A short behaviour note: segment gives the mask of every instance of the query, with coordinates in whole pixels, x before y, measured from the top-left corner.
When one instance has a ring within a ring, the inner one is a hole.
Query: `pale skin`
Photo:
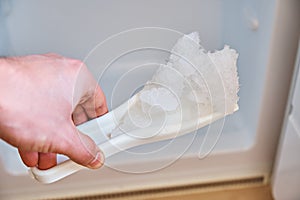
[[[40,169],[47,169],[56,165],[56,154],[64,154],[77,163],[93,169],[101,167],[104,161],[104,156],[93,140],[76,129],[76,125],[80,124],[88,120],[102,115],[108,112],[105,97],[101,89],[85,65],[81,61],[64,57],[56,54],[46,54],[44,55],[34,55],[19,57],[0,58],[0,90],[1,94],[0,103],[0,138],[18,149],[21,158],[27,167],[37,167]]]

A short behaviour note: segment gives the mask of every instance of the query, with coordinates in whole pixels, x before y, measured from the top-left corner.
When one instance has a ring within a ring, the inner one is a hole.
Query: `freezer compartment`
[[[183,155],[197,157],[206,155],[210,153],[222,153],[249,149],[255,142],[259,105],[262,95],[262,87],[265,75],[269,40],[269,36],[271,32],[271,17],[274,6],[268,6],[267,12],[250,4],[245,2],[235,5],[235,2],[211,1],[213,2],[192,1],[188,4],[183,2],[177,1],[172,9],[166,9],[169,3],[147,2],[133,2],[127,3],[103,2],[95,1],[88,4],[77,2],[59,2],[48,1],[41,3],[33,1],[24,3],[3,1],[6,7],[5,27],[6,35],[5,39],[8,49],[1,54],[8,55],[18,55],[53,52],[84,60],[103,88],[110,109],[114,108],[130,98],[151,76],[160,63],[165,63],[170,51],[176,40],[186,33],[193,31],[199,31],[203,46],[208,50],[221,49],[226,43],[239,52],[238,66],[241,88],[239,93],[240,99],[240,110],[235,114],[212,126],[214,130],[202,129],[195,133],[176,139],[173,145],[168,145],[170,141],[162,142],[143,146],[131,150],[136,155],[122,153],[109,160],[112,165],[121,165],[125,162],[139,163],[149,159],[154,160],[173,160]],[[167,150],[148,157],[143,154],[167,146]],[[9,172],[18,173],[15,164],[9,165],[3,161],[5,167]],[[153,8],[161,10],[162,16],[154,14]],[[15,151],[5,145],[3,151]],[[133,15],[128,14],[131,9],[137,13]],[[261,27],[254,22],[266,24]],[[108,23],[107,18],[111,18],[113,23]],[[133,17],[141,13],[143,17]],[[10,159],[18,155],[12,155]],[[176,15],[183,12],[181,16]],[[7,161],[6,157],[1,159]]]
[[[193,0],[187,1],[104,1],[41,1],[32,0],[24,2],[2,0],[0,5],[2,17],[0,19],[1,31],[0,44],[4,44],[6,48],[0,47],[0,53],[7,56],[54,52],[71,57],[84,60],[105,92],[111,110],[129,98],[149,80],[159,63],[164,63],[169,54],[169,50],[182,33],[199,32],[204,47],[208,50],[221,49],[226,43],[239,52],[238,69],[240,80],[239,104],[240,108],[237,113],[213,124],[209,131],[207,127],[194,133],[172,140],[141,146],[119,154],[107,160],[107,167],[96,171],[83,171],[52,185],[46,187],[38,184],[25,175],[26,170],[20,160],[15,149],[1,141],[1,175],[1,194],[6,197],[36,191],[31,195],[35,197],[45,195],[52,197],[98,193],[156,187],[171,184],[186,184],[190,182],[203,182],[256,176],[261,177],[269,173],[277,140],[281,120],[284,110],[285,95],[288,88],[293,66],[288,66],[283,70],[279,62],[274,63],[275,49],[287,60],[293,55],[293,48],[287,51],[280,48],[276,42],[280,37],[274,31],[279,18],[277,1],[247,1],[223,0],[203,1]],[[281,86],[275,85],[272,77],[276,77]],[[9,189],[13,185],[23,190]],[[272,103],[266,102],[266,99],[273,99]],[[57,193],[48,193],[55,188]],[[287,23],[287,28],[295,25]],[[293,41],[294,35],[288,40]]]

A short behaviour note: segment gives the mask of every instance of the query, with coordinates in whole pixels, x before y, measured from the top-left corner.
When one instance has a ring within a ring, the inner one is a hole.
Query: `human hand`
[[[8,143],[18,148],[19,153],[24,163],[29,167],[37,166],[40,169],[47,169],[56,165],[56,153],[64,154],[77,163],[90,168],[98,168],[104,163],[104,156],[91,138],[79,132],[75,126],[93,118],[97,117],[106,113],[107,109],[105,97],[101,89],[90,73],[87,68],[81,61],[63,57],[55,54],[47,54],[43,55],[35,55],[19,57],[4,58],[0,59],[0,89],[1,93],[0,104],[0,138],[4,140]]]

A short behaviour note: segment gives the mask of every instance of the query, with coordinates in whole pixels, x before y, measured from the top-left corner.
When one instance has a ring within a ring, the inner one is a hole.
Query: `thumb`
[[[70,136],[70,139],[68,139],[67,145],[63,145],[65,146],[61,153],[69,157],[70,159],[79,164],[87,167],[92,169],[96,169],[101,167],[103,165],[104,161],[104,155],[102,152],[91,138],[77,130],[75,126],[73,126],[72,125],[70,134],[66,134]]]

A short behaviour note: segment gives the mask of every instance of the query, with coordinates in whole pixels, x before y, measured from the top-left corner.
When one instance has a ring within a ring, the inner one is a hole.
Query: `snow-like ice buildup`
[[[159,69],[156,71],[151,80],[147,82],[142,90],[137,95],[137,101],[124,117],[123,121],[118,127],[124,131],[128,131],[137,127],[144,127],[151,124],[151,117],[149,113],[153,107],[159,107],[158,112],[181,112],[190,109],[192,114],[187,115],[182,117],[201,117],[206,116],[214,112],[224,113],[224,116],[233,113],[237,107],[239,87],[237,69],[237,61],[238,55],[235,50],[226,45],[222,50],[212,52],[208,52],[201,46],[199,36],[197,32],[193,32],[180,38],[172,49],[168,62],[160,65]]]
[[[237,71],[237,66],[236,66],[238,55],[235,50],[226,45],[222,50],[213,52],[206,52],[205,50],[200,44],[199,36],[197,32],[193,32],[180,38],[173,48],[172,53],[167,64],[162,64],[153,76],[152,80],[148,82],[144,88],[140,93],[140,98],[142,102],[153,106],[160,102],[163,109],[168,104],[168,108],[164,109],[171,112],[170,108],[176,109],[180,102],[173,99],[180,99],[188,97],[190,100],[195,101],[201,106],[200,112],[207,114],[212,110],[224,111],[227,115],[231,113],[237,105],[238,99],[238,94],[239,87]],[[160,98],[166,98],[166,90],[159,90],[159,88],[166,88],[171,91],[168,96],[168,101]],[[156,93],[148,92],[154,88],[156,88]],[[146,100],[144,99],[152,99],[152,101]],[[173,100],[170,100],[172,95]]]

